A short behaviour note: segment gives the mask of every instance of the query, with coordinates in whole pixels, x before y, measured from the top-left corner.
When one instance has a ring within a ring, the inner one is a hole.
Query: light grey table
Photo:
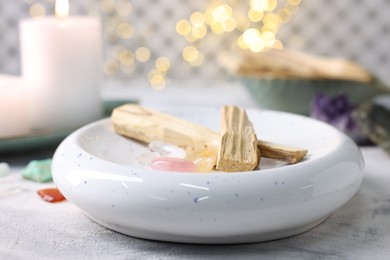
[[[235,245],[197,245],[169,243],[143,240],[123,235],[109,230],[93,222],[77,208],[68,202],[53,204],[44,202],[36,193],[38,188],[53,187],[53,183],[37,184],[20,178],[20,171],[25,162],[29,160],[28,156],[7,158],[12,166],[12,173],[9,177],[0,179],[0,216],[0,259],[196,259],[238,259],[242,258],[265,259],[389,259],[390,255],[390,157],[378,148],[363,148],[362,150],[366,163],[365,176],[361,187],[357,194],[346,204],[329,217],[326,221],[309,231],[293,237],[269,242]],[[50,151],[37,155],[40,159],[51,155]],[[15,194],[3,194],[14,190]]]
[[[53,183],[39,184],[20,178],[20,170],[32,159],[50,158],[54,150],[50,149],[26,154],[0,156],[0,161],[6,161],[12,165],[12,175],[0,179],[0,259],[248,259],[390,259],[390,157],[377,147],[361,148],[366,164],[364,180],[360,189],[350,201],[331,215],[326,221],[309,231],[293,237],[268,242],[236,245],[192,245],[143,240],[123,235],[107,229],[90,220],[77,208],[68,202],[54,204],[46,203],[36,194],[36,190],[47,187],[54,187]],[[202,99],[200,103],[221,104],[226,103],[250,106],[255,106],[245,93],[233,88],[223,88],[227,94],[218,96],[218,100]],[[140,99],[150,104],[163,103],[172,105],[175,95],[181,96],[189,91],[171,89],[161,97],[155,92],[153,98],[147,93]],[[195,105],[196,101],[190,97],[179,99]],[[198,98],[203,97],[198,92]]]

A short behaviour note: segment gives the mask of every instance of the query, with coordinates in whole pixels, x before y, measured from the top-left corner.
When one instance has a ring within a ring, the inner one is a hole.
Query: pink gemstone
[[[191,161],[179,158],[167,157],[157,157],[152,160],[151,168],[155,170],[164,171],[185,172],[194,172],[196,167],[195,168],[195,164]]]

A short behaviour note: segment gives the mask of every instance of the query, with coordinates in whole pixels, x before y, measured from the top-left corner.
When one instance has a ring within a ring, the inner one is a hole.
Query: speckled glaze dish
[[[76,131],[64,140],[55,153],[52,165],[53,178],[58,187],[68,200],[73,203],[94,220],[107,228],[135,237],[157,240],[190,243],[240,243],[266,241],[295,235],[313,228],[344,204],[356,193],[361,183],[364,164],[358,147],[346,136],[330,126],[306,117],[275,111],[248,110],[248,116],[253,123],[259,138],[281,144],[306,148],[309,152],[305,160],[295,165],[289,165],[279,162],[262,158],[260,169],[250,172],[226,173],[222,172],[202,173],[188,173],[155,171],[138,163],[137,158],[148,150],[146,146],[116,134],[112,128],[108,118],[88,125]],[[164,111],[216,130],[219,128],[219,108],[180,109],[173,111]]]

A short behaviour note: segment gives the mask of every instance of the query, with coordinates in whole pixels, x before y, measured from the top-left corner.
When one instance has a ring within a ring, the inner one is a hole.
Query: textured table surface
[[[185,258],[218,259],[258,258],[267,259],[388,259],[390,252],[390,157],[378,148],[363,148],[362,150],[366,163],[365,176],[361,187],[357,194],[346,204],[329,217],[326,221],[309,231],[293,237],[262,243],[234,245],[200,245],[180,244],[150,241],[129,237],[109,230],[97,224],[84,215],[80,210],[68,202],[53,204],[42,201],[36,194],[36,190],[53,184],[38,184],[21,179],[19,175],[20,167],[13,167],[11,176],[0,180],[0,191],[4,194],[0,198],[0,259],[71,259],[181,259]],[[5,190],[9,192],[12,187],[20,187],[22,191],[12,195],[4,196]],[[21,159],[8,159],[14,165],[21,164],[30,159],[25,156]],[[43,158],[49,154],[42,153],[38,156]]]
[[[97,224],[84,215],[80,210],[68,202],[53,204],[47,203],[40,199],[36,193],[37,188],[54,187],[54,183],[39,184],[20,178],[20,170],[32,159],[44,159],[52,156],[53,148],[27,154],[1,155],[0,160],[8,162],[12,167],[11,175],[5,178],[0,178],[0,259],[261,259],[389,259],[390,253],[390,157],[380,149],[375,147],[361,148],[366,164],[364,180],[359,191],[350,201],[331,215],[326,221],[309,231],[293,237],[262,243],[231,245],[199,245],[168,243],[138,239],[120,234],[107,229]],[[243,91],[238,94],[233,91],[218,100],[221,104],[227,100],[238,101],[232,103],[254,106]],[[170,105],[174,95],[167,95]],[[156,99],[148,99],[150,104]],[[205,103],[214,102],[206,99]]]

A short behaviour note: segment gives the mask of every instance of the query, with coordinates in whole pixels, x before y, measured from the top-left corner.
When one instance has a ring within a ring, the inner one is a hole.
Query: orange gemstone
[[[37,191],[38,195],[44,200],[51,203],[60,202],[67,199],[62,195],[62,193],[56,188],[50,188],[46,189],[42,189]]]

